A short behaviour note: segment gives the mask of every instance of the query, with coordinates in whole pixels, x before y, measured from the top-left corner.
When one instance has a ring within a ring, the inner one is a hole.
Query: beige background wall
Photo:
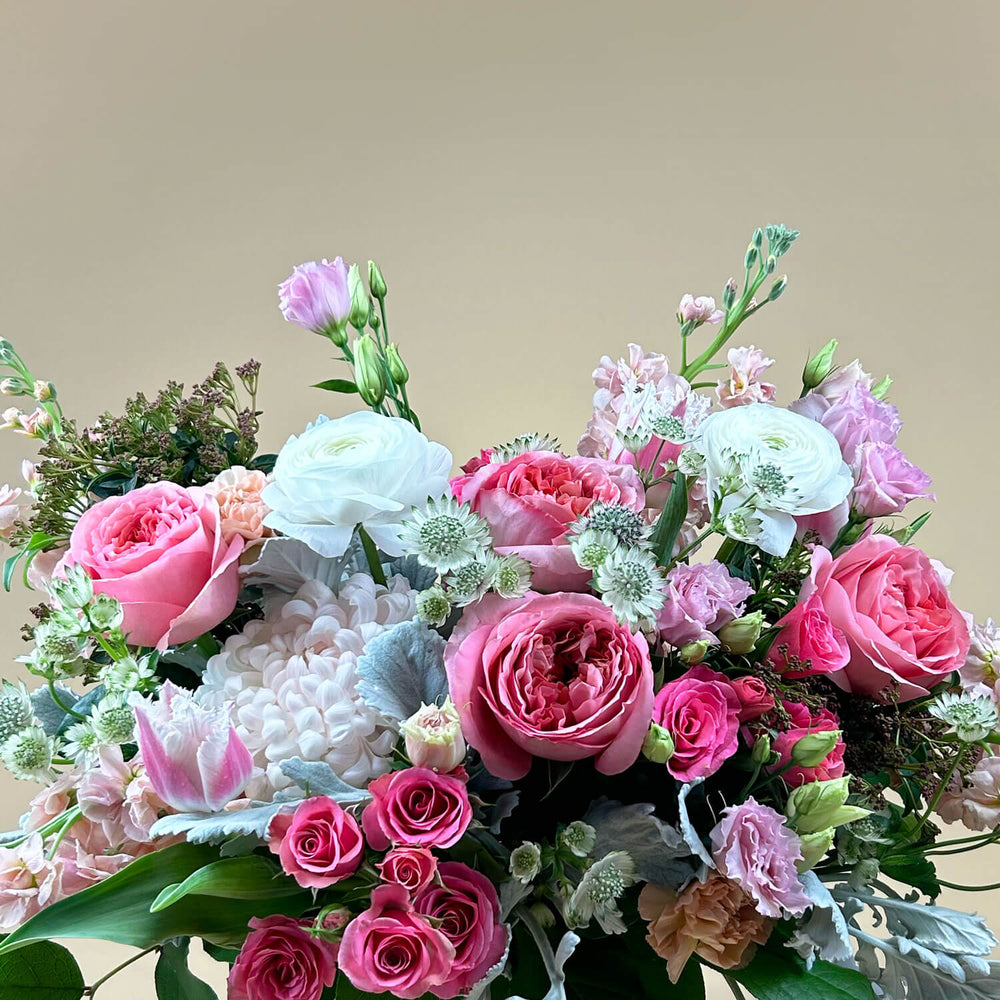
[[[1000,611],[995,589],[999,341],[994,320],[998,265],[997,122],[999,8],[992,2],[930,3],[402,3],[154,3],[0,0],[0,332],[17,343],[41,375],[57,382],[67,409],[86,421],[135,390],[203,377],[214,360],[263,360],[264,444],[275,448],[331,400],[302,386],[335,373],[320,340],[281,322],[274,288],[296,262],[324,255],[380,259],[389,281],[390,326],[414,372],[413,398],[429,432],[449,444],[458,458],[529,428],[549,429],[572,445],[587,420],[593,363],[634,339],[653,349],[675,350],[673,310],[682,292],[719,294],[755,225],[781,220],[805,233],[787,261],[791,283],[783,301],[747,326],[747,337],[780,359],[778,374],[789,394],[808,351],[835,335],[874,372],[894,374],[907,450],[934,475],[941,507],[920,540],[956,569],[955,598],[979,616]],[[17,592],[0,607],[6,654],[16,655],[27,597]],[[153,995],[141,968],[101,989],[102,1000]],[[29,442],[0,438],[0,480],[13,479]],[[29,790],[2,778],[2,821],[12,826]],[[996,854],[952,871],[966,881],[995,881]],[[119,951],[101,945],[81,952],[92,979]],[[1000,895],[960,899],[1000,919]]]

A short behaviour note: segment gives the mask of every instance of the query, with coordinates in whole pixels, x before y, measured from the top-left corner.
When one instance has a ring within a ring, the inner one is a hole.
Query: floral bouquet
[[[40,455],[0,497],[5,586],[19,576],[42,595],[21,661],[40,686],[5,681],[0,692],[0,757],[14,776],[43,786],[0,851],[0,997],[74,1000],[97,991],[57,939],[100,938],[156,953],[155,988],[159,1000],[216,996],[187,966],[192,939],[227,967],[232,1000],[353,1000],[366,997],[552,1000],[703,998],[705,970],[721,971],[735,995],[771,1000],[981,1000],[1000,997],[997,941],[979,917],[937,906],[936,859],[1000,840],[997,628],[973,623],[948,598],[949,572],[911,543],[927,516],[902,517],[910,501],[928,497],[929,478],[895,446],[901,423],[887,391],[855,362],[836,368],[832,341],[807,363],[795,401],[780,406],[759,348],[727,346],[746,321],[782,295],[787,279],[773,274],[799,233],[772,225],[752,234],[741,279],[726,282],[720,300],[684,295],[678,307],[679,365],[631,344],[627,358],[598,364],[593,414],[574,455],[535,431],[483,451],[454,475],[450,451],[424,436],[410,400],[409,372],[387,331],[383,274],[328,260],[300,265],[279,288],[284,318],[328,340],[351,374],[316,386],[364,404],[344,418],[319,417],[273,456],[258,453],[257,363],[217,368],[187,396],[177,383],[80,428],[6,340],[0,342],[4,394],[32,401],[3,413],[3,425],[38,441]],[[956,837],[941,826],[959,819],[972,833]]]

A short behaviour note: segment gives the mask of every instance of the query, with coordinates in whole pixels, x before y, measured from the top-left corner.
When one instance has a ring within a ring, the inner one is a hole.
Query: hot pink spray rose
[[[759,912],[770,918],[780,919],[783,911],[799,916],[812,905],[799,880],[796,864],[802,857],[800,838],[784,824],[784,817],[751,797],[737,806],[725,809],[721,820],[711,834],[713,860],[721,873],[738,884],[756,900]]]
[[[781,629],[769,650],[768,659],[774,669],[790,680],[818,674],[829,674],[844,669],[850,658],[850,651],[844,632],[835,626],[823,608],[820,596],[814,592],[804,601],[799,603],[776,624]]]
[[[806,736],[818,732],[830,732],[840,729],[839,717],[827,709],[821,709],[814,713],[803,703],[783,701],[783,707],[790,720],[788,728],[777,734],[772,743],[772,750],[779,756],[771,771],[780,772],[782,781],[788,786],[793,788],[810,782],[835,779],[843,776],[846,770],[844,761],[845,745],[843,739],[838,740],[834,748],[819,765],[811,767],[797,766],[788,768],[792,761],[792,750],[797,743]]]
[[[326,888],[352,875],[363,861],[364,842],[357,823],[333,798],[315,797],[302,802],[292,814],[278,814],[271,822],[269,830],[269,844],[271,851],[279,856],[283,870],[305,888]]]
[[[724,675],[700,664],[690,669],[681,677],[666,684],[656,695],[653,711],[653,721],[668,731],[674,740],[675,752],[666,765],[671,774],[680,781],[713,775],[738,749],[739,718],[742,706],[736,691]]]
[[[456,952],[448,979],[430,990],[438,998],[451,998],[466,993],[481,980],[491,968],[499,962],[506,949],[507,933],[501,922],[501,911],[496,889],[489,878],[461,863],[445,862],[439,869],[442,884],[428,886],[416,895],[413,902],[416,911],[432,919],[440,931],[453,945]]]
[[[411,893],[419,892],[433,881],[437,873],[437,860],[430,850],[426,848],[400,846],[391,850],[377,866],[380,874],[385,882],[401,886]]]
[[[388,993],[402,1000],[413,1000],[449,980],[457,950],[443,933],[431,926],[427,919],[416,912],[405,889],[396,885],[382,885],[372,891],[370,908],[351,921],[345,930],[339,954],[341,969],[353,986],[366,993]]]
[[[311,922],[278,915],[250,921],[251,930],[229,975],[229,1000],[319,1000],[325,989],[333,985],[336,973],[336,946],[312,935],[310,931]]]
[[[566,533],[572,523],[587,512],[594,501],[623,505],[637,512],[643,511],[645,501],[643,488],[635,469],[597,458],[565,457],[555,452],[527,452],[506,462],[484,465],[470,477],[460,477],[452,482],[453,491],[490,525],[495,550],[499,555],[514,553],[528,560],[533,568],[533,587],[548,591],[584,589],[591,576],[590,571],[581,569],[566,541]]]
[[[926,695],[929,689],[963,666],[970,646],[969,630],[961,614],[949,598],[945,585],[928,557],[918,548],[902,545],[887,535],[870,533],[835,559],[825,548],[817,547],[812,555],[812,571],[801,592],[800,601],[821,607],[834,628],[844,633],[851,655],[846,667],[830,676],[844,690],[868,696],[885,696],[895,687],[901,702]]]
[[[368,787],[373,801],[365,808],[362,819],[365,836],[370,846],[376,850],[385,850],[391,845],[449,848],[459,841],[471,822],[472,811],[465,783],[465,774],[441,774],[425,767],[411,767],[377,777]]]
[[[591,595],[560,593],[505,601],[493,594],[467,609],[444,650],[452,700],[460,714],[467,741],[479,751],[488,770],[497,777],[517,780],[529,771],[533,757],[568,761],[594,757],[597,769],[606,774],[620,773],[636,761],[649,726],[653,699],[653,681],[647,642],[620,624],[607,606]]]
[[[742,579],[731,576],[724,565],[715,561],[708,563],[678,564],[667,575],[666,602],[658,614],[657,624],[661,637],[672,646],[679,647],[701,640],[717,643],[715,635],[722,627],[743,614],[745,600],[753,594],[752,588]]]
[[[74,527],[62,568],[78,563],[93,577],[95,592],[109,594],[121,603],[124,614],[123,628],[133,644],[161,648],[193,640],[225,619],[235,607],[240,587],[237,562],[245,542],[238,536],[224,542],[218,502],[201,487],[185,489],[166,481],[139,488],[121,497],[111,497],[86,510]]]
[[[740,709],[739,720],[741,724],[756,720],[771,711],[775,706],[775,699],[762,679],[751,675],[747,675],[735,679],[730,682],[740,701]]]

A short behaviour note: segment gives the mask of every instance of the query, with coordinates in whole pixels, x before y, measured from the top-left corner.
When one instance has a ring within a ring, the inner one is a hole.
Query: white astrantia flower
[[[610,853],[589,867],[567,903],[570,926],[585,927],[595,918],[605,934],[624,934],[627,929],[617,902],[625,892],[636,881],[636,866],[630,855],[622,850]]]
[[[75,723],[67,729],[64,735],[65,743],[62,750],[64,756],[74,761],[77,767],[84,768],[90,768],[97,763],[102,742],[89,721],[81,721]]]
[[[106,745],[118,745],[133,742],[136,721],[134,708],[128,703],[126,692],[107,694],[94,709],[90,717],[90,723],[101,744]]]
[[[645,521],[641,514],[624,505],[595,501],[586,513],[570,525],[570,538],[589,531],[610,532],[621,545],[629,548],[643,545],[652,533],[653,527]]]
[[[596,571],[606,560],[611,553],[621,548],[621,543],[615,533],[605,530],[587,529],[579,534],[571,534],[569,542],[571,550],[580,568]]]
[[[290,437],[277,456],[272,481],[261,493],[261,499],[270,509],[263,523],[268,527],[304,542],[323,557],[339,556],[347,550],[356,527],[361,524],[382,551],[393,557],[404,555],[400,539],[401,523],[410,518],[413,508],[422,509],[430,497],[446,495],[453,456],[443,445],[430,441],[407,421],[360,410],[338,419],[319,418],[300,435]]]
[[[32,703],[23,682],[12,683],[4,678],[0,692],[0,745],[11,736],[32,725],[36,721]]]
[[[33,780],[45,783],[51,781],[55,774],[52,764],[54,753],[54,742],[39,725],[33,725],[7,738],[0,750],[0,758],[14,777],[23,780]]]
[[[834,435],[821,424],[788,410],[760,402],[715,412],[699,424],[695,448],[705,459],[706,484],[711,501],[721,500],[720,516],[724,516],[752,502],[755,517],[760,519],[760,535],[754,543],[772,555],[786,555],[796,532],[795,517],[830,511],[844,501],[853,486],[853,477]]]
[[[935,699],[928,707],[929,713],[949,726],[949,732],[954,733],[961,742],[975,743],[986,738],[996,731],[1000,720],[1000,714],[994,702],[988,696],[977,696],[963,692],[946,692]]]
[[[457,568],[445,577],[444,582],[447,588],[447,594],[454,604],[460,607],[466,606],[482,598],[491,587],[494,579],[496,556],[490,551],[484,558],[475,560]]]
[[[241,634],[229,638],[221,652],[209,660],[196,700],[210,706],[230,705],[234,728],[253,756],[255,768],[246,792],[254,799],[266,800],[294,783],[280,771],[280,763],[292,757],[328,763],[339,777],[359,788],[388,770],[396,736],[390,722],[363,701],[358,692],[357,664],[368,644],[395,624],[415,618],[417,594],[404,577],[391,577],[386,588],[376,584],[367,574],[358,573],[344,582],[337,595],[319,581],[308,582],[282,602],[273,601],[264,619],[250,622]]]
[[[443,626],[449,617],[452,607],[450,597],[440,585],[435,585],[417,594],[415,603],[417,616],[424,623],[435,628]]]
[[[496,558],[493,564],[493,589],[502,597],[506,599],[518,598],[524,596],[531,587],[532,577],[532,570],[530,562],[515,554],[507,554]]]
[[[444,573],[480,558],[491,543],[489,525],[466,504],[461,504],[452,496],[429,501],[424,509],[414,509],[408,520],[403,523],[399,541],[405,552],[416,556],[422,564]]]
[[[619,548],[610,554],[594,573],[594,585],[601,594],[603,602],[610,607],[618,619],[626,624],[635,625],[655,616],[665,603],[665,579],[652,554],[644,550]]]

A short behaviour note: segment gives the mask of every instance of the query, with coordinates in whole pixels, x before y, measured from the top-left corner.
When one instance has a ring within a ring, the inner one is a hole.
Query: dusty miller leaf
[[[281,762],[280,767],[283,774],[294,782],[308,796],[326,796],[342,803],[349,802],[357,802],[371,798],[366,790],[357,788],[348,784],[335,773],[329,764],[323,761],[305,761],[297,756]]]

